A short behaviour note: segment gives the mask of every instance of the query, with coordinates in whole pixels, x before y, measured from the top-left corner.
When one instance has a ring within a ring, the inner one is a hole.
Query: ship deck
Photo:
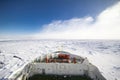
[[[71,75],[45,75],[35,74],[37,75],[33,75],[33,76],[28,78],[28,80],[93,80],[87,76],[83,75],[84,76]]]

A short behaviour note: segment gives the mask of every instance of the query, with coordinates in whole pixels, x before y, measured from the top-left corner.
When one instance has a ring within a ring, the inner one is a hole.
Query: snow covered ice
[[[90,62],[99,68],[100,71],[104,77],[108,80],[120,80],[120,40],[1,40],[0,43],[0,80],[3,80],[8,78],[12,73],[20,68],[29,62],[30,62],[33,60],[37,57],[41,55],[42,55],[56,51],[61,50],[70,52],[74,54],[79,55],[83,57],[87,57],[89,61]]]

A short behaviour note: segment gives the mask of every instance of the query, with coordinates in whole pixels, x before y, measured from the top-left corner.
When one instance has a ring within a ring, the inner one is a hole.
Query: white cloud
[[[47,24],[43,26],[45,28],[39,33],[34,35],[35,38],[43,38],[60,39],[120,39],[120,2],[117,3],[117,4],[113,6],[106,9],[97,16],[96,19],[94,19],[91,17],[90,16],[82,18],[75,18],[68,20],[63,20],[55,21],[49,24]]]
[[[26,35],[22,36],[22,38],[27,39],[32,39],[30,38],[35,39],[120,39],[120,2],[118,2],[118,3],[108,8],[103,11],[97,16],[96,17],[95,19],[90,16],[86,16],[82,18],[74,18],[67,20],[62,20],[54,21],[49,24],[47,24],[43,25],[43,30],[40,32],[33,35]],[[16,38],[17,37],[12,37],[12,38]],[[7,37],[8,38],[10,38],[10,37],[11,36]],[[21,36],[20,37],[21,39]]]

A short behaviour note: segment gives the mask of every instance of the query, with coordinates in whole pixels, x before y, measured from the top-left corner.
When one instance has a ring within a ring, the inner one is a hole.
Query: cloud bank
[[[34,38],[51,39],[120,39],[120,2],[118,2],[118,3],[108,8],[103,11],[97,16],[96,16],[95,20],[93,17],[89,16],[88,16],[81,18],[74,18],[67,20],[62,20],[54,21],[49,24],[43,25],[43,30],[41,32],[34,35]]]

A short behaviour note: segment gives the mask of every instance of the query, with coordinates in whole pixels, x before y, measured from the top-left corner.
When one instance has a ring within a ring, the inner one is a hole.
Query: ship
[[[57,51],[53,52],[49,54],[42,55],[38,57],[29,63],[24,66],[20,69],[9,76],[8,80],[106,80],[104,76],[101,73],[97,67],[89,62],[87,58],[84,58],[80,56],[75,55],[66,51]]]

